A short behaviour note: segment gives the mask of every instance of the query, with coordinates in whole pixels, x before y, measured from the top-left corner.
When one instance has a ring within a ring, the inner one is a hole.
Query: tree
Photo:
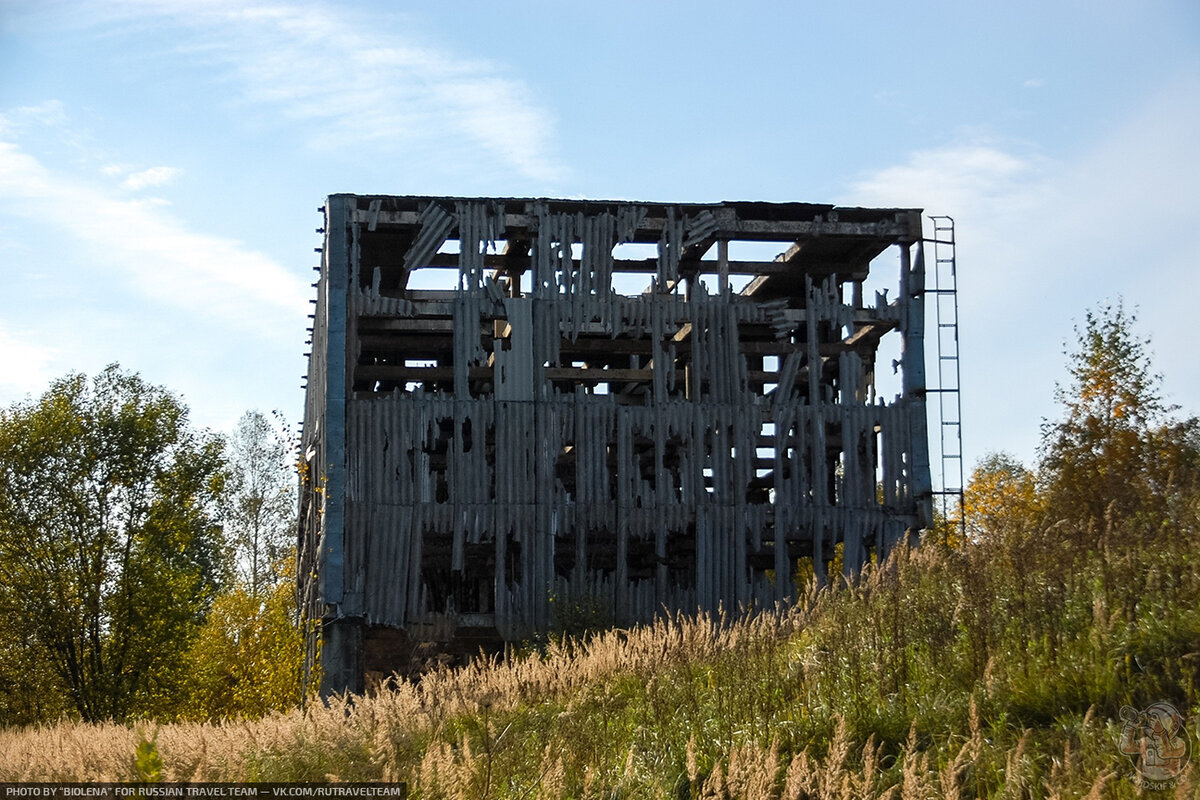
[[[1064,407],[1063,419],[1043,427],[1042,473],[1045,477],[1051,523],[1065,519],[1079,529],[1099,530],[1114,521],[1141,521],[1153,528],[1165,507],[1164,500],[1184,482],[1194,482],[1197,470],[1196,421],[1175,422],[1159,391],[1161,376],[1151,370],[1148,341],[1133,334],[1137,318],[1119,302],[1087,312],[1082,328],[1076,326],[1077,346],[1068,352],[1070,383],[1057,388],[1056,397]]]
[[[272,419],[257,411],[247,411],[240,419],[227,448],[229,475],[225,518],[231,544],[236,581],[219,596],[189,655],[193,670],[188,682],[188,716],[204,719],[254,717],[272,710],[285,710],[299,703],[304,640],[299,627],[294,580],[296,514],[296,480],[290,436],[277,411]]]
[[[1035,475],[1019,461],[1008,453],[999,452],[986,455],[975,468],[964,494],[964,507],[967,536],[970,541],[989,545],[1011,540],[1029,531],[1040,523],[1041,499],[1037,491]]]
[[[38,400],[21,402],[0,412],[0,581],[7,585],[12,639],[25,636],[65,685],[72,708],[86,720],[121,719],[138,713],[159,714],[175,699],[187,671],[185,655],[222,580],[223,535],[215,516],[224,476],[220,438],[190,428],[186,408],[174,395],[112,365],[90,380],[77,372],[54,382]]]
[[[0,725],[26,725],[60,717],[71,709],[66,697],[66,690],[56,674],[47,650],[41,646],[28,627],[14,624],[20,617],[20,602],[12,587],[0,581],[0,619],[5,621],[0,630]]]
[[[304,638],[297,622],[294,584],[289,581],[281,581],[255,596],[241,585],[219,595],[188,657],[194,667],[186,688],[190,699],[186,715],[198,719],[255,718],[273,710],[286,711],[300,702],[300,676],[304,658]]]
[[[230,441],[228,457],[230,473],[226,520],[234,549],[235,563],[241,583],[253,597],[274,589],[281,578],[281,567],[292,546],[296,527],[296,480],[289,437],[279,413],[275,412],[273,421],[259,411],[248,411],[241,417]]]

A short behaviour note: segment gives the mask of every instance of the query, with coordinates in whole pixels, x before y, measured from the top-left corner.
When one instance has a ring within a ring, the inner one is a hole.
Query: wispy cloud
[[[912,153],[903,163],[859,177],[850,187],[848,201],[860,204],[926,208],[931,213],[953,214],[957,222],[966,445],[969,453],[982,454],[986,449],[1009,448],[1028,458],[1035,451],[1039,421],[1057,414],[1052,401],[1053,383],[1063,377],[1062,341],[1071,339],[1071,323],[1100,300],[1119,296],[1142,310],[1143,332],[1152,337],[1168,393],[1179,399],[1200,397],[1200,368],[1187,337],[1178,336],[1178,321],[1194,317],[1192,293],[1179,290],[1195,283],[1194,221],[1200,210],[1195,187],[1200,181],[1200,158],[1193,144],[1200,139],[1200,112],[1190,100],[1200,92],[1200,73],[1164,84],[1091,147],[1055,158],[1020,144],[975,139]]]
[[[146,188],[166,185],[171,182],[183,172],[179,168],[161,166],[147,169],[128,175],[121,183],[122,188],[133,191],[137,191]]]
[[[274,115],[289,121],[311,123],[307,139],[313,147],[328,148],[367,143],[390,152],[435,147],[446,153],[487,153],[481,162],[499,162],[534,180],[556,180],[565,172],[552,153],[554,119],[524,82],[507,76],[494,63],[418,43],[394,15],[376,11],[371,18],[351,6],[310,3],[179,2],[175,0],[128,0],[90,11],[97,24],[124,23],[144,34],[147,25],[170,25],[181,39],[172,56],[215,67],[212,75],[232,88],[241,105],[239,113]]]
[[[51,99],[35,105],[16,107],[8,110],[0,116],[0,137],[17,136],[21,131],[38,126],[50,126],[57,127],[65,124],[67,119],[65,110],[61,101]]]
[[[1028,460],[1036,452],[1039,420],[1052,414],[1053,377],[1057,367],[1057,347],[1045,348],[1046,340],[1055,344],[1062,339],[1056,312],[1047,292],[1032,290],[1039,280],[1053,281],[1053,272],[1042,260],[1045,242],[1033,225],[1048,204],[1043,197],[1054,189],[1044,176],[1053,167],[1046,157],[1018,150],[1010,144],[976,138],[912,153],[905,162],[862,176],[850,186],[854,204],[924,208],[929,214],[949,214],[956,220],[959,326],[964,414],[963,444],[968,471],[977,457],[990,450],[1007,449]],[[1021,386],[1021,404],[1015,407],[1007,390],[1014,382]],[[931,348],[929,377],[936,383],[936,355]],[[940,430],[932,418],[930,430]],[[927,313],[935,310],[930,302]]]
[[[30,137],[70,136],[70,130],[56,131],[66,117],[55,115],[51,125],[39,130],[28,130],[28,113],[0,114],[0,212],[55,226],[64,234],[86,246],[92,265],[116,277],[123,277],[134,292],[166,305],[209,317],[215,316],[244,329],[253,330],[283,316],[290,320],[305,306],[309,292],[304,283],[271,259],[247,248],[237,241],[192,230],[153,199],[133,199],[107,181],[96,181],[49,167],[23,148],[19,131]],[[131,175],[126,181],[133,189],[168,181],[174,172],[168,168],[155,168]]]
[[[1045,159],[1033,154],[1021,154],[992,141],[976,140],[915,152],[904,163],[888,167],[861,177],[851,185],[854,197],[870,203],[902,207],[923,206],[932,210],[963,210],[987,204],[989,214],[995,214],[1002,209],[1009,212],[1017,210],[1039,192],[1037,177],[1040,168],[1045,166]]]
[[[0,371],[0,402],[5,402],[43,389],[57,371],[59,354],[56,348],[41,343],[34,337],[21,334],[8,329],[0,321],[0,351],[3,355],[3,367]]]

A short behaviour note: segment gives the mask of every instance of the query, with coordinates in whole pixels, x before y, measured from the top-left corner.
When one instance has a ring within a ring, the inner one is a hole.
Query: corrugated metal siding
[[[667,608],[730,607],[791,597],[797,542],[807,542],[818,572],[841,540],[848,570],[890,547],[916,520],[913,419],[924,414],[921,393],[875,403],[861,357],[852,351],[826,357],[819,348],[830,332],[852,329],[856,309],[844,304],[837,274],[806,275],[794,298],[762,299],[708,291],[698,281],[679,291],[681,254],[718,230],[712,211],[668,208],[661,228],[652,290],[633,298],[612,293],[613,246],[633,240],[648,212],[633,203],[602,211],[552,212],[546,203],[530,204],[532,290],[525,297],[504,296],[486,269],[487,244],[512,232],[502,201],[429,202],[419,214],[405,264],[427,264],[448,236],[459,236],[459,285],[448,307],[453,319],[453,391],[400,390],[360,399],[347,391],[343,614],[402,628],[456,611],[454,577],[473,572],[490,576],[490,612],[504,636],[521,637],[554,624],[554,598],[588,597],[606,606],[616,623],[642,621]],[[557,387],[546,370],[563,367],[562,344],[596,332],[616,340],[649,339],[648,379],[633,405],[613,381],[609,394]],[[434,303],[381,295],[379,273],[360,279],[356,262],[347,292],[350,337],[359,318],[419,319]],[[740,333],[750,325],[769,326],[777,339],[807,342],[784,358],[773,395],[754,388]],[[913,308],[879,302],[876,315],[910,325]],[[479,333],[498,318],[509,334],[488,353]],[[309,395],[326,365],[317,354],[325,344],[318,319]],[[472,368],[490,369],[491,389],[472,396]],[[323,408],[314,403],[306,412],[306,430],[318,430]],[[685,344],[687,369],[677,367]]]

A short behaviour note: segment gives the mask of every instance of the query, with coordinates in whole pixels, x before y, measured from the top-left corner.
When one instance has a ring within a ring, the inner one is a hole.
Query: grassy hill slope
[[[812,592],[802,607],[736,618],[664,620],[651,627],[599,634],[583,642],[564,640],[510,661],[437,672],[390,692],[252,721],[203,724],[100,726],[70,723],[0,734],[0,780],[133,779],[146,770],[133,758],[139,743],[153,742],[166,780],[404,779],[418,797],[1138,797],[1132,762],[1118,751],[1121,707],[1168,701],[1190,718],[1191,742],[1197,743],[1197,672],[1200,667],[1200,537],[1195,524],[1132,538],[1109,526],[1089,539],[1022,532],[985,543],[929,543],[914,551],[902,550],[854,583]],[[1195,764],[1172,789],[1176,797],[1195,798],[1200,787]]]

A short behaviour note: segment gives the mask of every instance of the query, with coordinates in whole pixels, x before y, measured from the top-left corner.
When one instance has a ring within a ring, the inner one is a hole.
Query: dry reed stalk
[[[1194,760],[1185,767],[1176,784],[1174,794],[1175,800],[1195,800],[1195,798],[1200,797],[1200,781],[1197,777],[1197,770],[1196,763]]]
[[[1117,775],[1114,771],[1101,774],[1096,778],[1084,800],[1104,800],[1109,782]]]

